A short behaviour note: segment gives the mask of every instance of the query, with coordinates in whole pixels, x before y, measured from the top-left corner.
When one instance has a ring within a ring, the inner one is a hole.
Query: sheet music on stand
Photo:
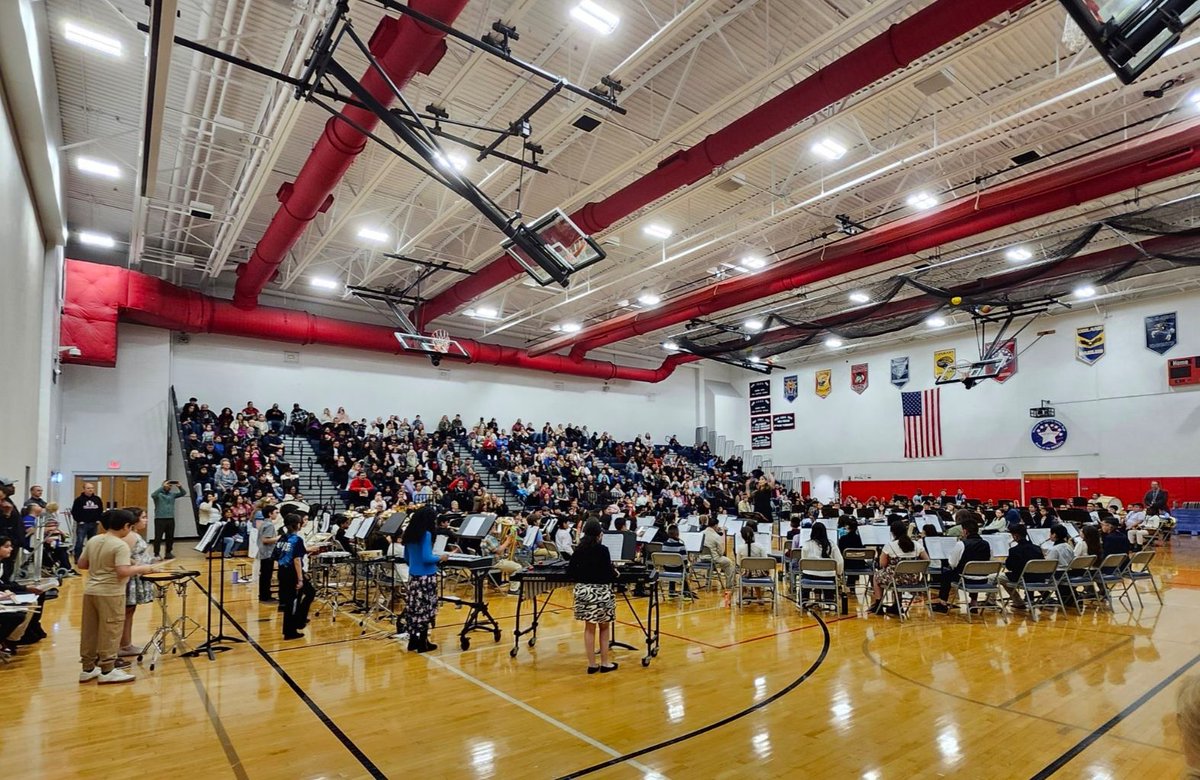
[[[637,532],[637,540],[644,543],[653,541],[653,540],[656,535],[658,530],[656,526],[651,525],[640,527]]]
[[[523,542],[523,546],[527,548],[533,548],[537,543],[537,538],[540,531],[536,526],[530,526],[526,531]]]
[[[864,546],[875,546],[882,547],[892,540],[890,527],[883,525],[879,526],[873,525],[867,525],[858,527],[859,535],[863,542]]]
[[[647,527],[654,527],[656,520],[656,516],[642,516],[637,518],[636,519],[636,524],[639,529]]]
[[[444,534],[439,534],[434,536],[432,548],[433,555],[439,555],[445,553],[445,549],[447,545],[449,537]]]
[[[731,518],[726,521],[725,528],[726,536],[733,539],[737,539],[740,538],[740,533],[746,522],[746,521],[735,518]]]
[[[360,540],[365,540],[374,528],[375,522],[375,517],[363,517],[356,533],[347,535],[351,537]]]
[[[352,519],[347,529],[346,534],[346,538],[358,538],[358,530],[367,519],[366,517],[360,516]]]
[[[760,532],[755,535],[755,543],[760,545],[769,553],[772,549],[772,534],[769,532]]]
[[[1006,558],[1011,545],[1012,539],[1011,535],[1004,533],[999,534],[992,534],[981,537],[986,540],[991,548],[993,558]]]
[[[1050,541],[1050,529],[1044,528],[1031,528],[1027,531],[1030,541],[1039,546],[1047,546]]]
[[[621,533],[604,533],[602,536],[602,543],[609,551],[611,561],[629,560],[623,556],[625,535]]]
[[[489,514],[475,514],[465,517],[458,531],[459,536],[465,538],[481,538],[487,535],[491,528],[495,519],[495,515]]]
[[[699,554],[702,550],[703,538],[703,532],[695,532],[693,533],[681,533],[680,538],[683,542],[685,546],[685,550],[689,553]]]
[[[194,548],[197,552],[205,553],[209,552],[212,548],[221,530],[222,522],[216,522],[210,524],[203,536]]]
[[[935,537],[927,537],[923,540],[928,557],[934,561],[945,561],[949,560],[950,556],[959,540],[960,539],[953,537],[937,536]]]

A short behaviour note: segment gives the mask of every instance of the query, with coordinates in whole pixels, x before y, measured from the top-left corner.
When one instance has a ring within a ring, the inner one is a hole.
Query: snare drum
[[[175,581],[194,578],[200,575],[200,571],[156,571],[141,575],[142,579],[145,581],[157,584],[164,584]]]
[[[351,553],[343,551],[328,551],[319,553],[315,556],[320,560],[333,562],[349,558]]]

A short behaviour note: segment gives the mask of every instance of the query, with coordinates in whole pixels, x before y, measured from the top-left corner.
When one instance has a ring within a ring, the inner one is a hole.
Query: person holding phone
[[[151,495],[154,505],[155,534],[153,544],[153,552],[155,557],[160,556],[160,549],[165,545],[165,560],[174,559],[173,548],[175,529],[175,500],[187,494],[177,480],[166,480]]]

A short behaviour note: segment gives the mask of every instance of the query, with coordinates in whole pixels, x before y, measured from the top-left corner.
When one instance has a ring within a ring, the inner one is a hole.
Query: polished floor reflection
[[[766,607],[722,608],[719,594],[704,591],[697,603],[664,605],[662,652],[649,668],[640,667],[637,653],[617,651],[617,673],[588,676],[566,588],[556,592],[535,647],[509,657],[515,598],[494,591],[489,598],[506,634],[498,645],[480,633],[464,653],[452,636],[464,612],[443,605],[434,638],[442,647],[429,655],[408,654],[394,641],[364,635],[349,616],[315,618],[304,641],[284,643],[274,605],[258,605],[255,585],[227,585],[227,607],[239,630],[253,639],[211,661],[165,658],[154,672],[139,667],[136,684],[104,688],[76,683],[80,580],[70,580],[43,619],[50,637],[3,666],[5,727],[6,765],[30,778],[100,777],[148,771],[208,778],[339,777],[554,778],[588,772],[597,778],[905,778],[961,775],[986,778],[1075,778],[1178,777],[1183,769],[1172,704],[1178,678],[1200,671],[1200,540],[1183,536],[1160,554],[1154,568],[1163,585],[1164,606],[1151,595],[1143,607],[1044,616],[1037,624],[1021,613],[1008,620],[919,615],[911,621],[855,614],[828,617],[828,650],[822,625],[784,600],[775,612]],[[145,638],[157,623],[155,608],[140,608],[135,638]]]

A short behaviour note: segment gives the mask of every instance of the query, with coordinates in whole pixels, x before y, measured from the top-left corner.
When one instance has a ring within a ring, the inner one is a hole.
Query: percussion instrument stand
[[[140,661],[145,655],[150,655],[149,670],[154,671],[158,660],[168,650],[168,640],[171,644],[170,649],[173,654],[183,650],[182,656],[190,653],[185,636],[179,629],[178,624],[182,623],[186,627],[186,614],[173,621],[168,612],[167,597],[172,585],[184,599],[189,579],[153,583],[156,590],[155,597],[160,609],[160,625],[144,646],[138,657]]]
[[[314,597],[314,603],[318,602],[329,607],[332,622],[336,622],[337,613],[351,611],[345,606],[341,597],[341,589],[343,585],[344,573],[338,570],[344,560],[349,562],[350,558],[324,560],[318,553],[317,560],[320,570],[320,580],[321,584]],[[322,609],[318,607],[313,613],[313,617],[319,617]],[[345,604],[353,603],[348,600]]]

